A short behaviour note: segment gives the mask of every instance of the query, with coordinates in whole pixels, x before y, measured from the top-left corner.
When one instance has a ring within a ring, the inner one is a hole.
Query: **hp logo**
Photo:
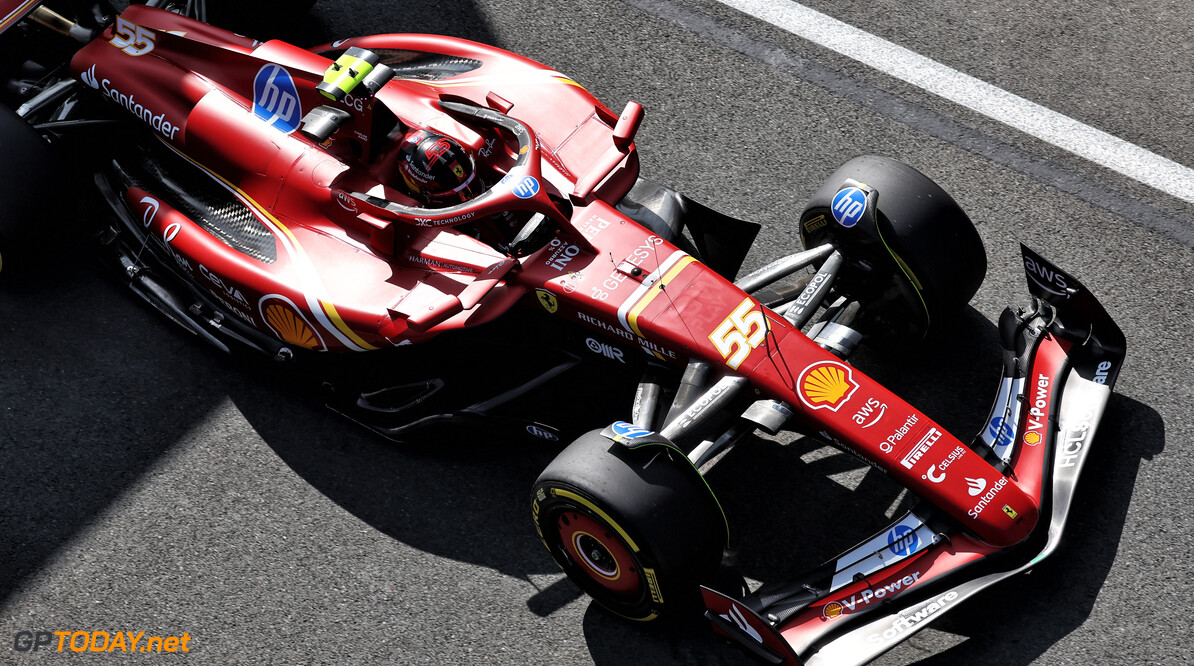
[[[835,219],[842,227],[849,228],[855,226],[861,218],[866,206],[866,194],[856,187],[848,187],[837,192],[832,201],[832,213]]]
[[[267,64],[259,70],[254,80],[253,113],[271,126],[285,133],[291,133],[297,129],[303,115],[297,89],[291,76],[285,68],[275,64]]]

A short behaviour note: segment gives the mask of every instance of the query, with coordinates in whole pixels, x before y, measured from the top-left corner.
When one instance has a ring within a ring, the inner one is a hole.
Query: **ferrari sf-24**
[[[1031,567],[1057,547],[1084,462],[1124,358],[1124,336],[1091,292],[1073,276],[1025,246],[1021,248],[1031,304],[1004,312],[998,322],[1003,368],[995,402],[977,437],[962,439],[846,361],[865,342],[879,349],[914,343],[958,317],[986,275],[986,251],[970,219],[944,190],[913,167],[878,155],[852,158],[828,178],[789,226],[805,248],[739,276],[760,225],[723,215],[641,175],[635,141],[644,109],[632,101],[615,114],[573,79],[526,58],[461,38],[403,34],[357,37],[306,49],[275,40],[262,42],[204,23],[205,1],[135,3],[119,14],[105,2],[0,2],[0,54],[3,58],[0,271],[34,270],[49,230],[77,220],[120,281],[182,327],[223,352],[255,355],[309,378],[325,404],[381,435],[404,442],[433,436],[437,428],[462,425],[571,441],[533,484],[529,507],[543,544],[570,579],[606,609],[636,621],[702,611],[716,631],[770,664],[866,663],[991,584]],[[849,452],[908,490],[917,501],[869,538],[791,581],[737,589],[713,589],[730,530],[705,474],[743,439],[783,430],[817,438]],[[602,391],[572,418],[547,406],[615,375],[629,380],[624,402]],[[82,193],[73,206],[61,194],[64,181]]]

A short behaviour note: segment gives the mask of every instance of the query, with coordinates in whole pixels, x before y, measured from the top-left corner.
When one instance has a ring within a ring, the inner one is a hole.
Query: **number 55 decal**
[[[722,322],[709,337],[730,368],[735,369],[746,359],[750,352],[762,343],[767,333],[767,325],[762,311],[754,308],[754,301],[748,297]]]
[[[114,29],[114,36],[109,43],[131,56],[141,56],[149,53],[155,48],[155,34],[150,30],[142,27],[122,18],[117,18]]]

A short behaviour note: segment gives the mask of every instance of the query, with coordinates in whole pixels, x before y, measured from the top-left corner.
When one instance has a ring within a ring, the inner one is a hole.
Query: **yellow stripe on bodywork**
[[[635,334],[644,337],[637,324],[637,318],[642,312],[666,286],[669,282],[678,276],[681,271],[696,260],[691,256],[686,256],[681,259],[654,285],[643,296],[630,310],[627,315],[627,322]]]
[[[8,24],[20,18],[30,5],[34,4],[39,0],[28,0],[28,1],[19,6],[2,19],[0,19],[0,30],[5,30]]]
[[[366,342],[347,325],[339,314],[335,307],[332,303],[322,299],[318,299],[325,313],[340,331],[358,345],[367,350],[376,350],[378,348]]]

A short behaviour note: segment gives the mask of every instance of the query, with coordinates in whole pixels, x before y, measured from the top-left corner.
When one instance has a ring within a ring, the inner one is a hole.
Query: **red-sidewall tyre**
[[[723,511],[702,477],[680,450],[666,444],[651,444],[632,450],[593,431],[573,442],[544,471],[535,483],[532,496],[533,514],[538,531],[556,563],[585,592],[606,609],[637,622],[677,616],[700,605],[699,585],[717,570],[728,537]]]

